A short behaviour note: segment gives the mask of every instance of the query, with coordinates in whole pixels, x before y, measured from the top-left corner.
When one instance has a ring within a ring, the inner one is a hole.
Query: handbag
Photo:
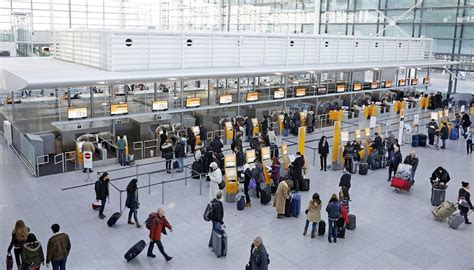
[[[13,258],[11,254],[7,254],[6,259],[6,269],[8,270],[12,270],[13,268]]]
[[[470,206],[466,199],[464,198],[466,197],[459,197],[458,202],[459,205],[463,207],[470,208]]]
[[[223,190],[225,187],[225,181],[223,180],[220,181],[222,182],[219,182],[218,186],[220,190]]]
[[[253,178],[251,178],[249,182],[248,188],[254,190],[252,189],[256,189],[257,183],[256,185],[256,180]]]

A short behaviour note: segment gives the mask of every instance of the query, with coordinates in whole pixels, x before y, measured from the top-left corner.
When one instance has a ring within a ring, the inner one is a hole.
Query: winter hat
[[[462,181],[462,183],[461,183],[463,188],[467,188],[469,186],[469,182],[466,182]]]
[[[27,238],[26,242],[29,243],[36,242],[37,240],[36,236],[32,233],[29,233],[27,237]]]
[[[211,168],[214,170],[218,168],[218,166],[216,162],[212,162],[210,165],[210,169]]]

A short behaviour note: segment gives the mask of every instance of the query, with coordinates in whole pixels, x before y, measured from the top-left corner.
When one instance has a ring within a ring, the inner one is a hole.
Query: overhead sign
[[[388,80],[384,81],[384,86],[385,88],[389,88],[392,87],[392,81],[391,80]]]
[[[121,103],[117,104],[113,104],[111,105],[111,109],[110,114],[113,115],[117,115],[128,114],[128,104],[126,103]]]
[[[280,99],[284,98],[284,94],[285,96],[284,90],[280,88],[280,89],[275,90],[274,93],[274,99]]]
[[[295,93],[296,96],[299,97],[304,96],[306,95],[305,90],[305,88],[296,88]]]
[[[406,80],[404,79],[400,79],[398,83],[399,86],[405,86],[406,84]]]
[[[342,131],[341,134],[341,142],[348,142],[349,140],[349,132],[347,131]]]
[[[353,88],[354,91],[358,91],[362,89],[362,86],[360,82],[356,82],[358,83],[354,83]]]
[[[91,151],[85,151],[84,153],[83,151],[83,156],[84,168],[91,169],[92,169],[92,160],[93,155]]]
[[[219,103],[222,105],[227,104],[231,104],[232,102],[232,95],[221,95],[219,98]]]
[[[152,104],[152,110],[155,111],[164,111],[168,110],[168,101],[166,100],[154,100]]]
[[[361,130],[357,129],[356,131],[355,129],[355,137],[356,139],[360,139],[361,137]]]
[[[417,85],[418,83],[418,79],[416,78],[412,79],[411,80],[411,85]]]
[[[87,108],[85,107],[81,107],[83,108],[68,108],[67,114],[69,120],[76,119],[80,119],[87,118]]]
[[[345,90],[345,85],[343,84],[338,84],[336,90],[338,93],[346,91]]]
[[[246,95],[246,101],[249,102],[258,101],[259,97],[259,93],[257,92],[248,92]]]
[[[195,97],[193,98],[186,98],[186,108],[193,108],[200,107],[200,99],[199,97]]]
[[[372,81],[371,85],[371,89],[375,89],[379,87],[379,82],[377,81]]]
[[[430,78],[429,77],[425,77],[423,80],[423,84],[429,84],[430,82]]]
[[[420,115],[416,114],[414,116],[413,124],[415,125],[419,125],[419,116]]]

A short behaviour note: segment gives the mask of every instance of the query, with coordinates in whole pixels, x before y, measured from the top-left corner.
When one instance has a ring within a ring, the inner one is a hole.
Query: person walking
[[[165,158],[165,163],[167,173],[171,174],[172,166],[173,152],[172,145],[172,141],[171,139],[167,139],[165,143],[163,144],[161,148],[162,150],[162,154],[163,158]]]
[[[140,228],[141,226],[138,221],[137,215],[137,211],[139,208],[140,204],[138,198],[138,194],[137,179],[132,179],[129,183],[126,190],[127,190],[127,196],[125,206],[130,209],[128,217],[128,224],[133,225],[137,224],[136,225],[137,228]],[[132,220],[132,214],[135,220],[135,224]]]
[[[14,250],[14,254],[15,260],[18,270],[21,270],[22,264],[22,259],[21,255],[22,255],[23,246],[26,242],[29,233],[29,229],[25,224],[23,220],[17,220],[11,235],[11,240],[7,250],[7,254],[11,256],[11,252],[12,248]]]
[[[440,132],[440,137],[442,141],[442,144],[441,149],[446,149],[446,141],[449,137],[449,133],[448,124],[445,122],[443,122],[442,125]]]
[[[92,156],[95,151],[95,148],[92,142],[88,141],[85,141],[82,146],[82,153],[87,152],[92,152]],[[83,172],[86,173],[88,169],[90,173],[94,171],[91,168],[87,169],[88,168],[83,168]]]
[[[122,166],[126,166],[126,142],[123,136],[120,136],[118,140],[117,141],[118,159],[120,165]]]
[[[435,119],[431,119],[431,121],[427,124],[428,132],[428,140],[429,145],[434,145],[434,141],[436,132],[437,129],[438,131],[438,124],[437,124]]]
[[[249,262],[246,266],[246,270],[268,270],[269,260],[269,256],[263,243],[262,237],[258,236],[254,239],[254,240],[251,246]]]
[[[389,153],[388,163],[389,167],[389,171],[388,180],[386,181],[391,181],[392,173],[395,174],[398,168],[398,166],[401,162],[402,164],[402,156],[398,145],[395,145],[394,147],[394,151]]]
[[[69,237],[66,233],[60,232],[60,226],[57,224],[53,224],[51,227],[53,234],[49,240],[47,245],[46,266],[48,267],[51,262],[53,270],[66,270],[67,258],[70,252],[71,248],[71,243]]]
[[[219,233],[223,233],[225,228],[223,219],[224,217],[224,212],[223,205],[221,201],[222,197],[222,191],[218,191],[215,198],[209,203],[211,203],[212,211],[212,217],[211,219],[212,223],[212,227],[211,234],[208,246],[209,247],[213,248],[213,235],[214,231],[218,232]]]
[[[23,270],[39,270],[42,264],[44,265],[45,258],[43,250],[41,245],[34,234],[30,233],[27,238],[26,242],[23,246],[22,255],[22,264]]]
[[[208,176],[210,181],[210,183],[209,200],[213,200],[216,196],[219,190],[219,182],[224,181],[223,179],[221,170],[216,162],[212,162],[209,167],[210,167],[211,171]]]
[[[185,139],[183,138],[179,140],[178,141],[174,150],[175,156],[176,160],[177,159],[179,167],[177,171],[178,172],[183,172],[184,170],[184,159],[186,155],[185,150]]]
[[[462,182],[462,186],[460,189],[458,193],[458,209],[460,210],[460,214],[464,217],[465,221],[465,224],[471,224],[471,223],[468,218],[468,214],[469,210],[473,209],[473,207],[472,203],[470,199],[470,186],[468,182]]]
[[[339,218],[341,215],[342,208],[341,204],[338,199],[338,197],[336,194],[332,194],[332,195],[328,204],[326,208],[326,212],[328,213],[328,242],[332,244],[331,236],[333,239],[334,243],[338,242],[337,241],[337,229],[336,222]]]
[[[148,249],[147,256],[152,258],[157,257],[153,253],[153,249],[155,244],[157,245],[159,250],[166,260],[167,261],[171,261],[172,257],[168,255],[165,251],[161,241],[161,235],[167,227],[172,233],[172,227],[168,221],[165,216],[165,212],[163,208],[159,208],[156,213],[151,213],[149,216],[150,231],[149,235],[150,243]]]
[[[415,151],[411,151],[409,155],[406,156],[403,163],[406,164],[410,165],[412,166],[411,175],[411,181],[412,185],[413,185],[415,181],[414,178],[415,174],[418,164],[419,160],[416,156],[416,152]]]
[[[472,143],[473,133],[473,129],[469,128],[465,134],[464,137],[466,141],[466,148],[467,154],[472,154]]]
[[[351,175],[349,171],[349,168],[345,167],[343,170],[343,174],[340,179],[339,186],[340,187],[346,187],[348,191],[349,190],[351,186]]]
[[[99,211],[99,218],[103,220],[106,216],[103,214],[105,207],[106,202],[109,195],[109,182],[110,180],[108,172],[104,172],[95,183],[95,187],[96,199],[101,201],[101,205]]]
[[[305,163],[304,157],[303,157],[299,151],[298,153],[297,151],[295,160],[291,163],[292,167],[291,169],[292,171],[292,177],[295,191],[298,192],[300,189],[301,182],[303,181],[303,167]]]
[[[315,238],[316,230],[316,226],[321,220],[321,213],[322,203],[320,199],[320,197],[318,193],[313,193],[312,198],[309,202],[307,207],[305,211],[306,216],[307,214],[303,235],[306,236],[308,227],[310,222],[312,222],[311,238]]]
[[[322,172],[323,168],[325,172],[327,168],[327,159],[329,152],[329,147],[326,136],[322,136],[319,142],[318,149],[318,151],[320,155],[320,169]]]
[[[277,188],[273,205],[276,209],[277,214],[277,218],[283,218],[285,213],[285,209],[287,201],[290,198],[289,193],[293,186],[293,181],[291,180],[285,180],[280,182]]]

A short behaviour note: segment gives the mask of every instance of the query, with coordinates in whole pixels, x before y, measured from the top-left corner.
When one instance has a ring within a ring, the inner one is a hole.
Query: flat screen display
[[[194,97],[196,98],[186,98],[186,108],[193,108],[200,107],[200,98],[198,97]]]
[[[305,88],[296,88],[295,93],[296,96],[298,97],[305,96]]]
[[[354,83],[353,88],[354,91],[358,91],[362,89],[362,87],[361,83],[357,82],[359,83]]]
[[[406,84],[406,80],[404,79],[400,79],[398,85],[401,86],[405,86]]]
[[[371,89],[377,89],[379,86],[379,82],[377,81],[373,81],[371,84]]]
[[[423,84],[429,84],[430,82],[430,78],[429,77],[425,77],[423,80]]]
[[[284,90],[282,89],[278,89],[274,91],[274,99],[280,99],[284,98]]]
[[[155,100],[154,102],[153,100],[152,109],[154,111],[164,111],[168,110],[168,101],[166,100]]]
[[[219,102],[221,105],[226,104],[231,104],[232,102],[232,95],[221,95],[219,98]]]
[[[258,101],[259,97],[259,96],[258,92],[250,92],[246,94],[246,101],[249,102]]]
[[[68,119],[80,119],[87,118],[87,109],[86,107],[80,108],[69,108],[68,111]]]
[[[389,88],[392,87],[392,81],[391,80],[388,80],[384,81],[384,86],[385,88]]]
[[[112,104],[111,106],[111,110],[110,114],[113,115],[117,115],[128,114],[128,104],[126,103],[121,103],[117,104]]]
[[[338,93],[346,91],[345,90],[345,85],[343,84],[338,84],[336,90]]]
[[[418,80],[416,77],[415,79],[411,79],[411,85],[417,85],[418,84]]]
[[[327,88],[325,87],[318,87],[317,90],[318,95],[322,95],[327,93]]]

